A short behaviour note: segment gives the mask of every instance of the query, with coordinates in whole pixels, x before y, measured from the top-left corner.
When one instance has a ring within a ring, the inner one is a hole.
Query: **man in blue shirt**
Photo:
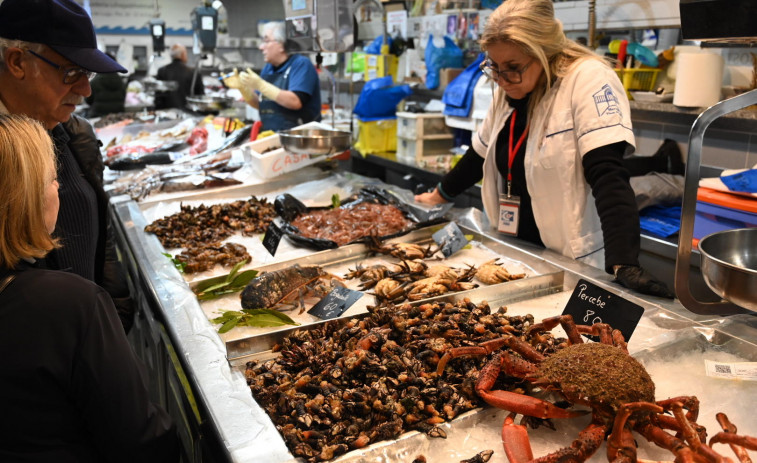
[[[264,37],[260,47],[266,63],[259,75],[250,69],[233,75],[223,81],[228,87],[239,89],[247,103],[259,110],[264,129],[276,131],[285,130],[308,122],[321,120],[321,104],[319,79],[315,67],[307,57],[302,55],[289,55],[285,47],[286,39],[284,22],[268,22],[264,27]]]

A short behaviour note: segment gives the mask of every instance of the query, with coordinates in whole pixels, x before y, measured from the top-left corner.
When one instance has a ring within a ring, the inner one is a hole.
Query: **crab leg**
[[[533,463],[549,463],[572,462],[583,462],[592,456],[602,444],[608,427],[596,422],[592,422],[580,432],[578,438],[572,442],[571,446],[560,449],[552,453],[533,460]]]
[[[571,344],[581,344],[584,342],[571,315],[560,315],[543,319],[540,323],[536,323],[528,329],[527,335],[534,331],[549,331],[556,327],[559,323],[563,327]]]
[[[676,455],[676,463],[694,463],[694,454],[690,448],[686,446],[685,442],[678,438],[669,434],[660,427],[648,424],[635,429],[649,441],[654,443],[660,447],[668,450]]]
[[[738,435],[736,426],[732,424],[724,413],[717,413],[716,418],[724,432],[720,432],[711,438],[709,444],[711,448],[714,443],[727,443],[734,452],[741,463],[751,463],[751,459],[745,449],[757,450],[757,439],[752,437]]]
[[[501,435],[505,452],[510,463],[528,462],[534,459],[526,427],[515,423],[514,420],[517,413],[510,413],[506,418],[503,426]]]
[[[631,414],[640,410],[647,410],[652,412],[661,413],[663,408],[654,404],[643,402],[625,403],[618,411],[615,418],[613,426],[613,430],[608,439],[607,451],[608,459],[613,462],[632,462],[636,461],[636,445],[630,430],[626,427],[626,423]]]
[[[730,459],[724,457],[716,452],[710,447],[703,443],[694,426],[689,421],[683,411],[682,403],[676,402],[671,405],[674,415],[681,425],[684,437],[696,454],[703,456],[707,461],[714,462],[730,462]]]
[[[571,418],[585,415],[586,411],[572,411],[563,409],[543,400],[529,396],[513,392],[500,390],[486,391],[477,389],[478,394],[490,405],[502,409],[521,414],[543,419],[554,418]]]
[[[482,343],[476,346],[471,346],[454,348],[444,354],[437,367],[437,374],[442,374],[447,364],[451,359],[464,356],[485,356],[505,346],[509,347],[517,352],[530,361],[539,362],[544,359],[543,355],[532,348],[527,342],[512,336],[507,336],[490,340]]]

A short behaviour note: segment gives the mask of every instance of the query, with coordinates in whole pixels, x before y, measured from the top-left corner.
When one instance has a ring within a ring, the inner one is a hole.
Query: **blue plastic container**
[[[719,231],[740,228],[750,228],[757,227],[757,214],[750,212],[730,208],[699,201],[697,203],[693,234],[694,239],[700,239],[708,235]]]

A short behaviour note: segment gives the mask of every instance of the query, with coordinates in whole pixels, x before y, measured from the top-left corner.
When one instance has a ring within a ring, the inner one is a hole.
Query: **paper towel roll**
[[[677,106],[690,107],[708,107],[720,101],[724,61],[722,56],[714,53],[683,53],[676,57],[677,63],[675,86],[673,104]]]

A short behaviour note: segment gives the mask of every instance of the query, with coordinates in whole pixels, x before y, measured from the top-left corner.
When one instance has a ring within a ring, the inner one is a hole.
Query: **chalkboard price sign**
[[[277,249],[281,240],[283,233],[281,229],[274,223],[276,222],[271,222],[263,238],[263,242],[262,243],[265,248],[272,256],[275,255]]]
[[[337,287],[312,307],[307,313],[318,317],[322,319],[332,319],[340,316],[359,299],[364,293],[343,287]]]
[[[627,342],[630,338],[644,312],[644,308],[585,280],[580,278],[562,314],[571,314],[576,324],[589,325],[596,323],[608,323],[612,328],[620,330]]]

